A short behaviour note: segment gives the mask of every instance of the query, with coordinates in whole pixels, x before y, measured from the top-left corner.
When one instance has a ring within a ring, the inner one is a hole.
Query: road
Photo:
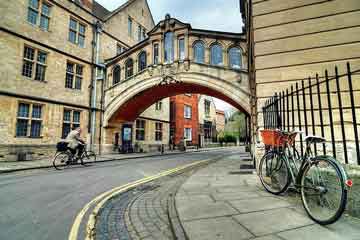
[[[51,169],[0,175],[0,240],[41,240],[45,239],[58,240],[63,240],[67,239],[72,224],[76,215],[87,203],[100,194],[113,188],[119,186],[156,174],[160,172],[194,162],[220,156],[231,150],[221,149],[208,152],[182,154],[129,160],[99,163],[89,167],[76,167],[62,171],[58,171]]]

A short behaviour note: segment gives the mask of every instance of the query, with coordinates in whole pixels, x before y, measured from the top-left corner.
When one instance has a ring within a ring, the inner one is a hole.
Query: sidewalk
[[[120,160],[134,159],[138,158],[151,157],[166,155],[182,154],[186,153],[197,152],[207,151],[226,148],[231,148],[229,147],[220,147],[216,148],[211,148],[193,149],[189,149],[185,152],[177,150],[171,151],[165,151],[163,155],[159,152],[143,153],[119,154],[121,153],[111,154],[105,154],[97,156],[97,162],[102,162]],[[9,172],[34,169],[45,168],[53,167],[52,163],[53,159],[40,159],[42,160],[22,161],[0,161],[0,174]]]
[[[244,165],[252,163],[244,160],[249,157],[244,152],[243,156],[233,155],[225,159],[212,164],[198,171],[187,180],[180,188],[176,196],[176,208],[182,225],[186,234],[190,240],[216,239],[229,240],[253,239],[260,240],[323,240],[356,240],[360,239],[360,219],[354,218],[344,215],[337,223],[324,227],[313,222],[306,214],[301,203],[300,196],[295,194],[291,196],[275,196],[265,192],[256,174],[248,170],[240,170],[240,164]]]

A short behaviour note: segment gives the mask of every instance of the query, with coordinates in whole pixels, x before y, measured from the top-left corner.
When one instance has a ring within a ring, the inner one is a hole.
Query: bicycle
[[[68,148],[66,143],[59,143],[57,146],[57,151],[55,154],[53,161],[53,166],[58,170],[62,170],[68,167],[73,165],[77,165],[80,159],[80,164],[84,166],[89,163],[93,163],[96,162],[96,155],[93,151],[89,150],[84,150],[80,157],[76,157],[77,153],[73,153],[73,151],[72,150]],[[86,145],[84,145],[84,149],[86,149]]]
[[[286,132],[278,130],[263,130],[261,133],[265,145],[269,145],[273,147],[266,152],[260,161],[259,168],[259,175],[261,183],[268,192],[278,195],[286,191],[292,183],[297,192],[300,192],[303,205],[310,218],[321,225],[325,225],[333,223],[339,219],[343,213],[346,207],[348,191],[351,187],[353,183],[340,163],[334,157],[325,155],[321,156],[313,156],[311,148],[311,144],[324,143],[326,139],[316,136],[305,136],[306,150],[303,157],[292,155],[288,148],[294,143],[296,137],[299,132]]]

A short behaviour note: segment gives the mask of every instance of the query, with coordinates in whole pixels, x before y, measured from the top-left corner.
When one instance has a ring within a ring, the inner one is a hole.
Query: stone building
[[[0,160],[35,159],[54,153],[54,144],[67,134],[72,127],[82,126],[88,144],[99,146],[102,126],[101,110],[103,105],[104,73],[104,59],[108,59],[138,43],[145,38],[148,31],[154,27],[154,21],[146,0],[130,0],[112,12],[108,11],[95,1],[91,0],[16,0],[12,1],[0,1],[0,53],[4,61],[0,68]],[[152,116],[155,114],[147,112],[141,117]],[[165,101],[162,108],[166,108]]]
[[[216,127],[217,137],[224,136],[225,126],[225,121],[226,123],[225,116],[225,112],[217,109],[216,112]]]
[[[263,127],[262,108],[266,100],[277,92],[284,90],[297,82],[301,83],[302,79],[307,83],[308,79],[314,81],[318,72],[320,81],[325,80],[325,69],[329,71],[329,78],[333,78],[335,74],[334,68],[338,65],[339,75],[346,73],[346,62],[350,63],[352,71],[360,70],[360,0],[333,0],[329,1],[317,0],[299,0],[295,1],[281,0],[240,0],[241,11],[245,23],[245,27],[249,41],[250,82],[256,83],[256,88],[252,89],[252,95],[256,96],[254,116],[258,119],[253,119],[254,129]],[[344,92],[342,93],[345,129],[349,146],[354,144],[354,132],[348,93],[346,93],[347,84],[346,80],[341,82]],[[340,143],[342,139],[338,103],[336,94],[334,92],[331,97],[334,102],[332,114],[334,119],[335,139],[336,143]],[[360,86],[358,79],[359,77],[356,73],[353,77],[355,100],[359,98],[358,90]],[[326,89],[324,84],[320,89],[323,101],[326,102]],[[317,125],[315,129],[317,134],[320,134],[319,117],[316,117]],[[329,126],[329,118],[327,113],[323,119],[325,126]],[[325,138],[331,139],[329,127],[325,131]],[[349,149],[349,154],[355,161],[354,149]],[[318,107],[314,101],[316,116],[319,116]],[[336,89],[334,81],[330,85],[330,89]],[[359,119],[360,113],[357,108],[356,114]],[[308,128],[310,134],[314,129]],[[305,103],[310,107],[310,102]],[[296,117],[295,122],[299,121]]]
[[[199,114],[199,120],[198,118],[199,124],[201,142],[201,146],[204,146],[213,142],[217,142],[217,133],[216,129],[217,124],[216,119],[217,121],[216,106],[214,100],[211,96],[204,95],[200,95],[199,98],[198,104]]]
[[[175,145],[182,145],[185,139],[187,145],[198,145],[198,132],[199,134],[198,125],[198,94],[180,94],[182,95],[172,96],[170,99],[170,137]]]

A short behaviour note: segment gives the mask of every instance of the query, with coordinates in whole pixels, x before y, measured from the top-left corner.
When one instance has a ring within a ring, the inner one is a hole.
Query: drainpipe
[[[107,80],[107,74],[105,66],[102,68],[104,69],[103,73],[103,77],[101,87],[101,98],[100,102],[101,110],[100,122],[99,137],[99,153],[101,156],[102,152],[102,131],[103,125],[104,107],[104,94],[105,84]]]
[[[91,112],[89,128],[90,132],[90,149],[93,150],[94,148],[95,141],[96,127],[96,116],[97,84],[97,74],[99,62],[99,56],[100,48],[99,50],[100,38],[100,34],[102,31],[102,26],[99,20],[94,24],[93,33],[93,38],[92,65],[93,63],[91,78],[92,76],[92,82],[90,86],[90,108]]]

